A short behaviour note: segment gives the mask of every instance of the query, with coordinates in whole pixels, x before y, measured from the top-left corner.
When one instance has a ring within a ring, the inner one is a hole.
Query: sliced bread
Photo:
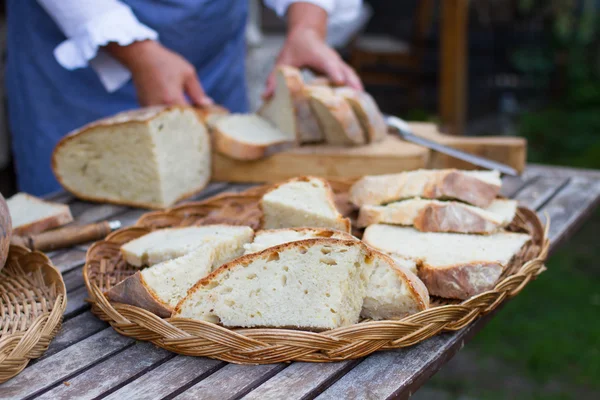
[[[229,235],[217,235],[203,237],[196,243],[197,247],[189,253],[180,257],[160,263],[137,272],[113,287],[107,294],[108,298],[113,301],[140,307],[152,312],[161,317],[169,317],[177,304],[194,284],[221,265],[243,254],[243,245],[252,240],[252,233],[245,229],[241,229],[236,233]]]
[[[357,206],[370,205],[379,205],[408,198],[419,197],[430,199],[456,199],[483,208],[488,207],[499,193],[501,186],[500,174],[496,171],[464,171],[452,169],[442,170],[419,170],[394,174],[371,176],[366,176],[356,182],[350,190],[350,201]]]
[[[323,228],[285,228],[283,229],[274,229],[257,231],[255,235],[252,243],[244,245],[245,250],[245,254],[255,253],[280,244],[309,239],[318,238],[328,238],[344,240],[359,240],[348,233],[336,230]]]
[[[344,145],[342,146],[365,144],[365,139],[361,126],[349,103],[341,96],[337,95],[332,89],[324,86],[316,86],[308,91],[310,98],[311,106],[318,120],[324,135],[325,140],[328,144],[335,145]]]
[[[260,116],[252,114],[234,114],[219,117],[211,126],[211,131],[213,134],[213,142],[216,150],[222,154],[234,159],[241,160],[257,160],[293,147],[295,144],[295,138],[284,133],[275,127],[269,122]]]
[[[38,233],[64,225],[73,221],[73,218],[68,205],[45,201],[25,193],[17,193],[6,201],[12,221],[13,235],[26,235]]]
[[[373,271],[370,276],[361,314],[365,318],[377,320],[384,319],[398,319],[422,310],[428,307],[429,301],[429,295],[424,285],[416,275],[416,263],[412,260],[396,257],[390,257],[378,251],[373,251],[374,262]],[[246,254],[262,251],[271,247],[286,243],[309,239],[324,238],[343,240],[359,240],[348,233],[329,229],[313,228],[291,228],[287,229],[266,230],[257,232],[252,243],[245,245]]]
[[[90,124],[64,137],[56,146],[52,158],[52,167],[59,182],[69,191],[78,197],[88,200],[151,208],[165,208],[202,190],[210,179],[211,167],[211,151],[209,134],[197,111],[190,107],[152,107],[126,112]]]
[[[260,206],[263,213],[262,222],[262,229],[272,229],[294,227],[321,227],[335,229],[346,232],[350,232],[350,220],[342,216],[337,209],[334,201],[333,192],[328,182],[323,179],[311,176],[294,178],[279,184],[264,194],[260,202]]]
[[[388,130],[387,125],[381,112],[374,99],[368,93],[348,87],[341,87],[333,89],[337,95],[341,96],[349,103],[358,119],[365,135],[365,139],[367,143],[373,143],[383,140],[387,135]]]
[[[514,218],[517,208],[517,202],[513,200],[499,199],[494,200],[489,207],[484,209],[453,201],[443,201],[415,198],[388,204],[384,206],[376,206],[366,205],[361,207],[357,223],[358,227],[366,227],[373,224],[381,223],[397,225],[412,226],[421,231],[428,232],[486,233],[490,233],[508,225]]]
[[[217,225],[194,226],[188,227],[163,229],[154,231],[124,244],[120,249],[125,261],[132,265],[139,267],[145,265],[151,266],[156,264],[182,256],[190,252],[202,244],[204,239],[224,237],[228,238],[243,235],[251,240],[253,236],[253,232],[252,228],[245,226],[224,225],[216,224]]]
[[[418,275],[424,282],[430,294],[450,298],[465,299],[493,288],[504,269],[525,244],[531,239],[530,235],[503,231],[487,235],[421,232],[412,228],[375,224],[368,227],[365,231],[363,239],[367,244],[381,251],[411,258],[418,261]]]
[[[298,131],[296,113],[293,93],[298,93],[303,91],[303,83],[300,74],[296,74],[293,70],[285,67],[279,67],[276,71],[276,84],[273,96],[265,102],[258,112],[258,114],[268,120],[288,137],[294,139],[297,143],[301,142],[298,136]]]
[[[361,313],[362,317],[377,320],[389,320],[400,319],[428,308],[429,304],[429,294],[424,284],[415,274],[405,267],[406,262],[397,262],[392,258],[380,252],[374,252],[373,271],[370,277]]]
[[[202,121],[209,126],[217,121],[221,117],[229,115],[231,113],[227,109],[221,106],[217,105],[212,105],[210,106],[206,106],[199,108],[195,109]]]
[[[310,239],[275,246],[260,252],[243,256],[221,267],[195,285],[177,306],[173,316],[208,321],[230,327],[289,327],[316,330],[326,330],[348,325],[358,322],[369,279],[373,266],[372,252],[359,241],[344,241],[333,239]]]

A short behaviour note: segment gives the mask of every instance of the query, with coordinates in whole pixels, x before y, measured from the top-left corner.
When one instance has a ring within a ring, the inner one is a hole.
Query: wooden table
[[[209,359],[180,356],[148,344],[122,336],[91,314],[85,300],[87,295],[82,276],[86,245],[50,254],[53,262],[63,272],[68,292],[68,304],[62,329],[42,358],[35,360],[19,375],[0,386],[0,398],[82,399],[95,398],[126,399],[227,399],[244,397],[250,399],[304,399],[308,398],[331,399],[360,399],[407,398],[422,385],[481,329],[492,316],[488,315],[460,331],[442,334],[410,348],[377,353],[363,359],[327,364],[296,363],[255,366],[240,366]],[[570,237],[589,216],[600,201],[600,172],[538,166],[528,166],[522,178],[506,178],[502,194],[519,200],[523,204],[549,216],[552,221],[550,232],[551,250]],[[69,204],[77,222],[91,222],[111,218],[121,220],[124,225],[132,224],[145,211],[126,207],[82,202],[65,193],[59,193],[50,198]],[[204,198],[225,190],[242,190],[249,186],[212,183],[197,199]]]

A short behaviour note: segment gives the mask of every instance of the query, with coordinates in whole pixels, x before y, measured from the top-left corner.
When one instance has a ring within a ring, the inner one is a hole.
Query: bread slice
[[[66,189],[82,199],[151,208],[165,208],[202,190],[210,179],[211,165],[211,151],[209,134],[195,109],[180,107],[151,107],[143,109],[125,112],[90,124],[64,137],[56,146],[52,158],[52,166],[57,179]]]
[[[317,86],[309,90],[310,99],[312,108],[317,117],[327,143],[334,145],[350,145],[365,144],[365,139],[361,126],[349,103],[341,96],[335,94],[332,89],[324,86]]]
[[[236,237],[240,235],[247,237],[251,240],[253,236],[253,229],[247,226],[240,226],[216,224],[215,225],[195,226],[188,227],[163,229],[154,231],[124,244],[120,249],[125,261],[132,265],[140,267],[144,265],[150,266],[185,255],[199,246],[205,238]]]
[[[350,220],[342,216],[337,209],[334,201],[333,192],[328,182],[320,178],[307,176],[303,177],[293,178],[278,185],[264,194],[260,202],[260,206],[263,212],[262,223],[262,229],[272,229],[292,227],[321,227],[335,229],[346,232],[350,232]]]
[[[7,200],[7,204],[12,221],[13,231],[13,235],[26,235],[38,233],[64,225],[74,221],[68,205],[45,201],[25,193],[17,193]]]
[[[296,73],[291,69],[284,67],[279,67],[276,71],[276,84],[273,96],[263,104],[263,106],[259,109],[258,114],[269,121],[289,138],[299,143],[300,139],[298,132],[295,104],[293,97],[293,93],[298,93],[303,91],[303,83],[301,75]]]
[[[374,99],[367,93],[363,91],[359,91],[349,87],[340,87],[334,89],[334,93],[344,98],[349,103],[358,119],[364,133],[366,142],[371,143],[377,142],[386,138],[388,130],[386,122]]]
[[[202,121],[208,126],[214,123],[219,119],[230,114],[229,110],[219,105],[214,105],[206,106],[199,108],[195,109],[199,116]]]
[[[499,193],[501,186],[500,174],[496,171],[464,171],[452,169],[444,169],[442,170],[419,170],[394,174],[371,176],[366,176],[356,182],[350,190],[350,201],[360,207],[364,205],[378,205],[409,198],[416,197],[431,199],[456,199],[483,208],[488,207]]]
[[[333,239],[308,239],[272,247],[260,252],[243,256],[221,267],[195,285],[177,306],[173,317],[188,318],[218,323],[228,327],[288,327],[315,330],[325,330],[353,324],[358,321],[373,265],[372,252],[358,240],[345,241]]]
[[[368,226],[362,240],[369,245],[381,251],[391,253],[418,260],[418,275],[424,282],[430,294],[450,298],[465,299],[493,288],[504,269],[525,244],[531,239],[530,235],[503,231],[487,235],[421,232],[412,228],[377,224]]]
[[[205,236],[197,243],[197,247],[189,253],[177,258],[157,264],[153,266],[137,272],[113,287],[107,294],[109,299],[116,302],[138,306],[156,314],[161,317],[169,317],[177,304],[195,283],[221,265],[243,254],[243,245],[252,240],[252,231],[247,229],[240,229],[237,233],[226,235]]]
[[[215,120],[211,127],[215,149],[221,153],[231,158],[239,160],[255,160],[263,158],[275,153],[291,148],[295,145],[295,139],[282,132],[262,117],[252,114],[231,114],[233,115],[223,116]]]
[[[323,228],[286,228],[284,229],[277,229],[263,230],[256,232],[253,242],[244,245],[245,250],[245,254],[255,253],[280,244],[309,239],[320,238],[329,238],[343,240],[359,240],[348,233],[336,230]]]
[[[405,267],[406,262],[397,262],[392,258],[380,252],[374,252],[374,267],[369,282],[361,313],[362,317],[377,320],[389,320],[400,319],[426,309],[429,307],[429,294],[424,284],[415,274]]]
[[[399,257],[391,257],[378,251],[373,251],[374,263],[373,271],[370,276],[361,313],[362,317],[375,320],[390,319],[399,319],[428,308],[429,304],[429,295],[425,286],[416,274],[416,263],[412,260]],[[342,240],[359,240],[348,233],[329,229],[313,228],[290,228],[286,229],[265,230],[257,232],[252,243],[244,245],[247,254],[258,252],[278,245],[307,239],[328,238]]]
[[[359,216],[357,222],[358,227],[365,227],[369,225],[380,223],[409,226],[413,226],[420,231],[429,232],[485,233],[490,233],[508,225],[514,218],[517,208],[517,202],[513,200],[499,199],[494,200],[488,208],[484,209],[453,201],[443,201],[415,198],[388,204],[384,206],[376,206],[366,205],[360,208]]]

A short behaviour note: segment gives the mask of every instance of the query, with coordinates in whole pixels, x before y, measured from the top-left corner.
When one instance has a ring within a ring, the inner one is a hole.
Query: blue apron
[[[8,0],[7,9],[8,30],[6,80],[10,129],[19,189],[36,195],[42,195],[61,188],[50,170],[51,154],[56,143],[68,132],[94,120],[139,106],[131,80],[116,92],[108,93],[91,67],[69,71],[59,65],[53,55],[53,49],[66,38],[49,15],[33,0]],[[247,0],[122,0],[129,5],[140,21],[158,32],[160,43],[180,54],[195,66],[204,89],[216,102],[235,112],[246,112],[248,108],[245,81],[245,44],[244,35],[248,4]]]

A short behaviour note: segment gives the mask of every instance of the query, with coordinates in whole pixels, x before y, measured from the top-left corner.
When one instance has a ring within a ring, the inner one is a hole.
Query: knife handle
[[[57,229],[32,235],[22,236],[14,236],[11,241],[12,244],[16,244],[30,248],[32,250],[47,251],[70,247],[79,244],[104,238],[113,230],[110,222],[104,221],[103,222],[84,225],[75,225]]]

